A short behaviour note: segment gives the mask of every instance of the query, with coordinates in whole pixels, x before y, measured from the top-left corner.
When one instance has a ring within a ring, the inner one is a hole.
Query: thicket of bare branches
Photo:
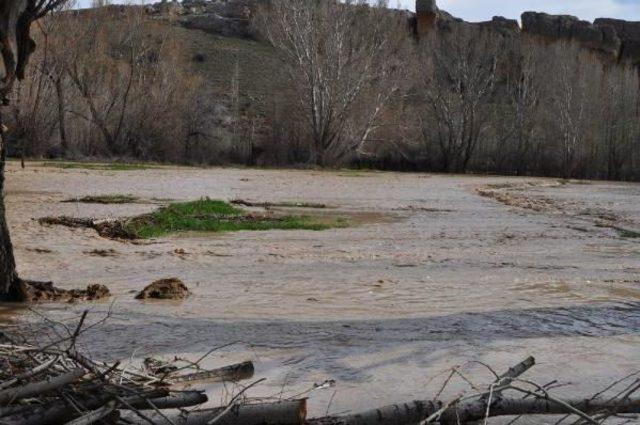
[[[301,136],[310,142],[310,162],[317,165],[339,165],[365,153],[371,135],[382,119],[391,97],[398,94],[404,75],[401,60],[406,53],[407,36],[405,16],[390,13],[382,0],[374,8],[365,0],[332,1],[274,0],[259,9],[255,23],[258,30],[276,50],[291,85],[290,94],[298,112],[293,118],[300,121]]]
[[[255,28],[278,60],[275,69],[265,68],[263,72],[278,74],[285,84],[252,94],[239,82],[244,70],[235,65],[228,94],[219,89],[220,82],[194,73],[168,23],[151,20],[140,8],[103,7],[94,12],[66,13],[40,23],[35,32],[42,48],[33,59],[32,77],[20,86],[12,130],[14,153],[32,156],[89,156],[122,157],[173,162],[280,165],[361,166],[432,171],[475,172],[640,180],[640,81],[637,69],[610,62],[573,44],[564,42],[546,44],[537,39],[454,22],[448,28],[416,41],[410,32],[405,14],[386,9],[382,3],[371,8],[360,1],[340,2],[328,1],[274,0],[253,12]]]
[[[621,179],[639,179],[638,166],[640,159],[640,81],[637,69],[604,61],[592,53],[570,43],[543,44],[538,40],[525,37],[504,36],[494,31],[463,25],[448,32],[443,32],[416,45],[414,91],[410,93],[412,113],[405,115],[410,133],[404,146],[410,163],[421,169],[447,171],[469,171],[529,175]]]
[[[202,77],[191,72],[188,62],[184,60],[178,40],[173,37],[169,28],[152,21],[140,7],[104,7],[90,11],[67,11],[38,22],[36,35],[41,47],[34,59],[30,77],[17,87],[13,111],[12,135],[16,143],[14,153],[35,156],[73,157],[82,156],[127,157],[161,161],[188,162],[197,148],[192,139],[209,130],[206,115],[213,113],[207,102],[214,102],[203,97],[206,92]]]
[[[249,398],[250,389],[266,380],[258,379],[247,385],[239,383],[254,376],[254,364],[249,361],[214,369],[203,368],[204,361],[214,353],[233,344],[213,348],[197,359],[148,357],[141,361],[132,358],[125,362],[104,362],[93,359],[81,348],[83,334],[97,330],[111,315],[91,323],[86,311],[76,322],[54,321],[37,313],[40,320],[34,324],[24,323],[10,332],[0,332],[0,423],[8,425],[86,425],[90,424],[193,425],[215,424],[234,425],[371,425],[460,424],[487,423],[493,417],[510,417],[510,424],[529,423],[533,415],[545,415],[544,423],[567,424],[616,424],[637,423],[640,408],[638,372],[632,373],[585,397],[566,397],[568,384],[555,380],[542,384],[524,377],[537,363],[532,356],[500,373],[480,361],[470,361],[430,378],[440,389],[426,398],[355,413],[351,412],[308,419],[305,396],[335,382],[312,386],[309,390],[287,397],[283,388],[273,397]],[[226,401],[221,407],[202,408],[209,398],[205,392],[183,388],[187,385],[224,383]]]

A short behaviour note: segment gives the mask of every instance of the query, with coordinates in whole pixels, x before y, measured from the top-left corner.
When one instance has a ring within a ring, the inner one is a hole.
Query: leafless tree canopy
[[[640,89],[637,69],[605,60],[569,41],[546,44],[527,34],[516,35],[458,22],[416,41],[411,34],[407,14],[359,1],[272,0],[251,11],[253,40],[212,37],[206,42],[224,49],[227,42],[250,59],[243,62],[237,54],[228,61],[203,55],[188,56],[184,33],[174,31],[171,21],[155,19],[139,7],[106,6],[80,13],[65,12],[40,21],[31,34],[40,47],[32,58],[28,77],[15,90],[9,137],[13,154],[40,157],[119,157],[172,162],[216,164],[234,162],[255,165],[289,165],[352,166],[433,171],[474,172],[640,180]]]
[[[282,61],[283,68],[291,82],[300,113],[298,118],[303,121],[306,135],[312,141],[311,162],[319,165],[338,164],[354,154],[364,152],[371,132],[381,118],[382,112],[390,97],[398,91],[402,72],[401,57],[408,35],[403,17],[391,15],[383,2],[371,7],[363,0],[342,3],[337,1],[274,0],[260,10],[256,23],[259,30],[276,49]]]

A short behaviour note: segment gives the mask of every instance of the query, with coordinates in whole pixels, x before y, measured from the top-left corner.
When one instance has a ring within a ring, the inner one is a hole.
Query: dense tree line
[[[42,22],[37,32],[41,48],[33,59],[32,77],[20,85],[14,106],[12,133],[14,155],[68,157],[119,157],[183,163],[237,163],[269,165],[353,166],[449,172],[474,172],[640,180],[640,91],[638,70],[600,57],[569,42],[548,43],[524,35],[458,22],[415,40],[404,13],[388,11],[383,3],[371,8],[362,2],[311,2],[304,0],[274,0],[254,12],[254,30],[262,42],[272,46],[278,69],[264,71],[281,73],[286,83],[277,89],[264,92],[259,101],[241,94],[237,66],[224,95],[202,75],[193,72],[168,24],[151,19],[141,7],[105,8],[82,12],[66,11]]]

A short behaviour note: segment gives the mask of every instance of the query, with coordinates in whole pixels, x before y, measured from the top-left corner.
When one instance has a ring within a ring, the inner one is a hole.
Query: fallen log
[[[140,410],[148,410],[156,408],[161,409],[183,408],[195,406],[208,402],[208,397],[203,393],[199,391],[186,391],[183,392],[171,394],[165,397],[153,398],[147,400],[143,400],[130,404],[134,407]]]
[[[438,402],[424,401],[414,401],[414,402],[389,406],[357,414],[340,417],[328,417],[308,420],[307,425],[415,425],[437,412],[442,404]],[[575,414],[565,405],[545,398],[511,399],[496,399],[491,405],[488,417],[527,415],[548,415]],[[483,420],[487,415],[487,407],[485,399],[454,405],[444,411],[438,420],[441,425],[462,424]],[[582,399],[580,400],[564,400],[563,402],[576,409],[587,414],[594,414],[607,411],[621,414],[640,413],[640,399],[627,400],[623,402],[616,402]]]
[[[119,412],[115,411],[116,406],[115,402],[111,402],[106,405],[102,407],[95,410],[89,412],[80,417],[73,420],[64,425],[90,425],[109,417],[110,420],[117,420],[119,417]]]
[[[39,407],[29,406],[29,409],[0,418],[0,425],[53,425],[63,423],[73,419],[78,416],[72,409],[71,411],[66,404],[59,402],[49,406]],[[95,408],[92,406],[87,406],[87,408]]]
[[[307,425],[387,425],[416,424],[440,410],[442,406],[441,402],[415,400],[407,403],[391,405],[355,414],[338,417],[336,416],[332,417],[316,418],[307,421]]]
[[[242,199],[235,199],[228,202],[234,205],[238,205],[250,207],[265,208],[281,207],[284,208],[304,208],[319,209],[323,209],[328,208],[326,204],[319,203],[297,202],[255,202]]]
[[[100,236],[111,239],[124,240],[131,240],[138,239],[136,235],[126,228],[126,220],[114,219],[97,220],[90,218],[79,218],[64,216],[56,217],[43,217],[38,219],[38,223],[42,225],[57,225],[72,228],[85,228],[95,230]]]
[[[454,406],[447,408],[441,401],[420,400],[417,400],[401,404],[396,404],[359,413],[337,417],[331,417],[312,419],[307,423],[317,425],[387,425],[416,424],[439,412],[444,409],[443,416]],[[529,369],[536,363],[534,357],[530,357],[510,368],[504,374],[497,376],[496,383],[508,382],[521,375]],[[486,398],[481,396],[480,403],[484,403],[486,412]]]
[[[208,371],[197,372],[190,374],[168,378],[171,383],[180,383],[200,381],[215,382],[238,381],[251,378],[255,371],[253,363],[250,361],[240,363]]]
[[[215,425],[300,425],[305,424],[306,412],[306,399],[268,403],[236,405],[215,421]],[[225,411],[226,407],[198,410],[183,414],[161,415],[157,413],[150,413],[146,416],[152,420],[155,425],[207,425],[221,413]],[[128,413],[125,419],[133,424],[148,425],[148,421]]]
[[[534,357],[530,356],[525,360],[510,368],[495,381],[499,382],[506,379],[513,379],[519,377],[534,366],[536,362]]]
[[[11,388],[0,391],[0,404],[7,404],[19,399],[31,397],[53,391],[79,380],[86,374],[86,370],[78,368],[59,376],[54,377],[49,380],[31,383],[21,387],[15,388]]]
[[[508,399],[496,399],[491,405],[489,412],[489,417],[520,415],[541,415],[574,414],[574,412],[565,405],[566,404],[584,413],[591,415],[606,411],[622,414],[640,413],[640,399],[631,399],[620,402],[604,401],[584,399],[572,400],[562,400],[563,404],[549,399],[542,398]],[[487,412],[487,407],[484,401],[464,403],[453,407],[445,412],[440,419],[440,424],[450,424],[465,423],[484,419]]]
[[[0,383],[0,390],[10,387],[14,385],[20,381],[27,379],[45,371],[59,361],[60,357],[59,356],[55,356],[47,361],[29,370],[17,375],[10,380],[2,383]]]
[[[0,425],[56,425],[65,423],[79,417],[78,413],[74,409],[70,409],[67,403],[61,399],[51,404],[37,407],[31,406],[27,409],[0,418]],[[138,406],[147,405],[147,399],[166,397],[166,390],[162,389],[155,389],[148,393],[129,396],[123,399],[126,403],[134,407]],[[82,404],[86,409],[95,410],[99,409],[103,407],[112,400],[113,396],[109,395],[101,397],[92,397],[81,399]]]

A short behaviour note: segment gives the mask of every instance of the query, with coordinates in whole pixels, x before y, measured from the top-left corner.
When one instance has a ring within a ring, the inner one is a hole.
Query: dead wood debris
[[[277,415],[284,415],[287,424],[294,415],[304,418],[305,400],[274,403],[239,403],[214,409],[189,411],[183,410],[162,413],[167,409],[181,409],[201,405],[209,400],[203,391],[186,391],[175,389],[177,383],[200,381],[215,382],[232,382],[253,377],[254,368],[251,361],[212,370],[203,369],[199,364],[206,356],[194,361],[175,358],[167,363],[156,359],[147,359],[142,367],[137,369],[129,365],[122,367],[120,362],[110,363],[97,362],[78,351],[75,341],[88,329],[94,326],[85,324],[87,316],[85,311],[76,327],[71,328],[61,323],[56,324],[67,332],[46,332],[42,330],[33,331],[33,335],[0,333],[0,424],[4,425],[121,424],[206,424],[218,417],[218,423],[238,424],[263,423],[261,418],[270,417],[275,421]],[[42,339],[42,333],[51,333],[59,336],[54,342],[47,341],[44,345],[35,344],[32,340]]]
[[[92,249],[94,250],[84,251],[83,253],[90,256],[101,257],[114,257],[118,256],[118,252],[116,250],[112,249]]]
[[[121,220],[96,220],[89,218],[77,218],[65,216],[60,216],[56,217],[44,217],[37,220],[42,225],[58,225],[73,228],[83,228],[94,229],[102,237],[113,239],[132,240],[137,239],[137,236],[126,228],[125,223]]]
[[[249,207],[265,208],[265,209],[278,207],[283,208],[302,208],[319,209],[323,209],[330,208],[325,204],[321,203],[303,202],[256,202],[247,200],[239,199],[236,199],[229,201],[231,204]]]
[[[393,211],[402,211],[419,212],[442,213],[450,213],[455,211],[451,209],[436,208],[430,207],[424,207],[412,205],[407,205],[394,208],[393,207]]]
[[[194,361],[177,357],[167,361],[154,358],[146,358],[140,367],[94,361],[76,349],[76,340],[95,324],[86,326],[86,311],[75,326],[60,324],[67,332],[53,332],[58,338],[40,345],[28,341],[42,337],[41,329],[30,336],[0,333],[0,425],[116,424],[207,425],[362,425],[469,424],[499,416],[514,416],[511,425],[529,415],[555,415],[554,424],[605,424],[608,419],[625,420],[629,423],[639,423],[640,399],[635,396],[640,390],[640,372],[628,375],[591,397],[568,399],[555,395],[564,385],[555,380],[542,386],[520,377],[536,364],[531,356],[499,375],[486,365],[477,362],[494,376],[489,384],[483,385],[466,376],[468,365],[458,366],[449,371],[437,394],[427,400],[417,400],[358,413],[307,419],[306,400],[297,395],[291,398],[265,399],[249,399],[244,393],[265,379],[257,380],[241,389],[224,405],[214,408],[198,409],[208,398],[204,392],[195,390],[177,390],[176,386],[199,381],[214,382],[235,382],[253,377],[254,369],[251,361],[212,370],[202,369],[202,361],[220,346]],[[469,389],[447,399],[444,394],[457,378],[466,384]],[[314,386],[306,393],[328,387],[324,384]]]
[[[21,289],[23,293],[25,301],[32,303],[55,302],[65,301],[69,302],[88,301],[94,301],[109,298],[111,295],[109,290],[106,286],[98,284],[89,284],[86,289],[76,289],[68,290],[56,287],[52,282],[23,281],[21,285]]]
[[[439,391],[431,400],[416,400],[400,404],[391,405],[359,413],[340,416],[318,418],[307,421],[307,425],[365,425],[384,424],[393,425],[427,424],[431,423],[444,425],[487,423],[487,418],[503,416],[515,416],[510,424],[518,423],[521,418],[532,415],[550,415],[561,416],[551,422],[558,424],[602,424],[611,418],[619,418],[624,415],[624,419],[637,421],[640,413],[640,398],[632,398],[640,389],[640,372],[632,374],[616,382],[594,396],[585,398],[566,399],[552,395],[552,390],[565,386],[555,380],[543,386],[519,377],[535,365],[535,359],[531,356],[499,376],[489,366],[479,363],[490,371],[496,377],[491,384],[484,386],[477,385],[464,374],[462,367],[453,367]],[[448,399],[440,399],[446,388],[456,377],[466,384],[470,389]]]
[[[63,203],[77,203],[100,204],[124,204],[137,203],[141,200],[138,197],[131,195],[113,194],[115,195],[92,195],[86,196],[67,199],[60,201]]]
[[[476,192],[483,197],[489,198],[508,206],[535,211],[534,212],[567,215],[577,219],[583,220],[587,223],[596,227],[615,230],[621,238],[640,238],[640,230],[636,229],[637,224],[622,217],[610,211],[599,209],[583,209],[579,206],[561,202],[538,195],[530,195],[522,193],[522,191],[535,186],[546,187],[560,187],[556,185],[537,185],[533,182],[519,186],[507,184],[503,185],[488,185],[476,188]],[[590,230],[584,227],[572,225],[568,228],[584,233]]]
[[[46,254],[54,252],[50,249],[44,248],[26,248],[26,251],[41,254]]]
[[[496,200],[496,201],[508,206],[532,210],[538,212],[563,212],[563,209],[555,202],[551,199],[539,196],[534,197],[530,196],[526,196],[506,189],[500,188],[483,187],[475,190],[480,196]]]

